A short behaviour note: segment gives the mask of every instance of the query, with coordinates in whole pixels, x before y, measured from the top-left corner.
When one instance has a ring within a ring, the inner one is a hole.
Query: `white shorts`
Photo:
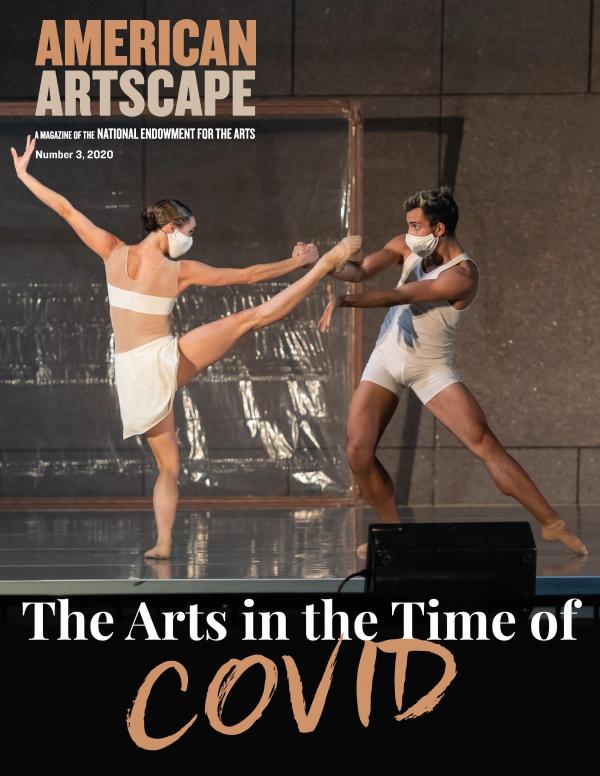
[[[411,388],[424,405],[445,388],[453,383],[462,382],[461,378],[451,366],[445,363],[428,362],[420,361],[414,358],[403,358],[400,351],[396,357],[391,357],[376,347],[368,361],[362,375],[361,380],[375,383],[395,394],[399,395],[403,387]]]
[[[171,410],[177,386],[177,374],[179,359],[178,337],[171,335],[153,340],[145,344],[121,353],[115,353],[115,378],[123,427],[123,439],[146,432],[166,416]]]

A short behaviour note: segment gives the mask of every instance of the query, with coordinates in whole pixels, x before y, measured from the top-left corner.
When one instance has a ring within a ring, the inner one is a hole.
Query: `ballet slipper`
[[[339,242],[330,250],[321,257],[320,261],[331,271],[339,271],[349,258],[360,249],[363,239],[359,236],[349,236],[344,238]]]
[[[542,526],[542,539],[549,541],[560,541],[571,550],[579,555],[588,555],[588,550],[584,543],[574,534],[568,529],[563,519],[560,519],[550,524]]]

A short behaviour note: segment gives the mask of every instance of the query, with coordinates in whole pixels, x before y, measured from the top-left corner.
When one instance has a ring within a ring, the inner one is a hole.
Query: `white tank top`
[[[435,302],[427,302],[399,305],[390,308],[382,325],[377,342],[377,347],[392,354],[399,346],[419,360],[452,363],[454,345],[459,324],[470,305],[461,311],[457,309],[445,300]],[[396,287],[412,282],[435,279],[444,271],[464,261],[470,261],[476,266],[474,260],[465,252],[448,262],[440,265],[425,273],[422,267],[423,259],[412,252],[404,263],[403,273]]]

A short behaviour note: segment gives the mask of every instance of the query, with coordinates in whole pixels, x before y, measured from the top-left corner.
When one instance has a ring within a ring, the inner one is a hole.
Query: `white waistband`
[[[149,341],[128,350],[116,352],[114,354],[115,359],[124,358],[138,355],[144,352],[162,348],[166,343],[173,340],[178,341],[178,335],[169,334]]]
[[[145,294],[130,290],[126,290],[107,283],[109,300],[111,306],[117,307],[143,313],[161,315],[169,315],[172,311],[177,298],[168,298]]]

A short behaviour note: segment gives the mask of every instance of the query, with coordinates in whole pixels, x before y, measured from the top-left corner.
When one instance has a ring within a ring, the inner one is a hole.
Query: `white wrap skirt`
[[[177,374],[179,358],[178,337],[173,335],[158,338],[138,347],[115,354],[115,379],[123,427],[123,439],[146,432],[167,416],[173,406],[174,396],[177,389]]]

